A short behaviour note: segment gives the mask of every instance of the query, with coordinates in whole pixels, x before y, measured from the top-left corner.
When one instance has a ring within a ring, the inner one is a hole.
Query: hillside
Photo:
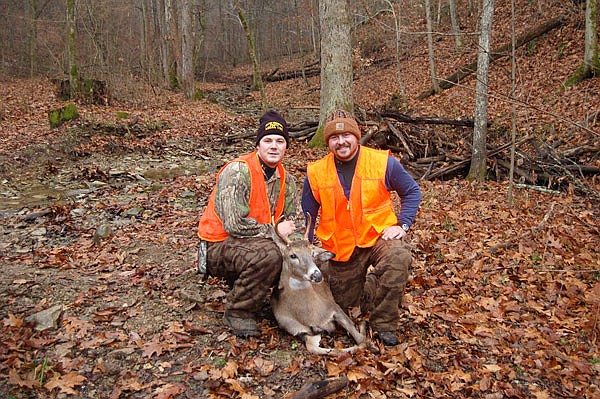
[[[310,382],[345,376],[349,384],[327,398],[599,398],[600,239],[597,175],[576,177],[590,191],[583,191],[570,178],[558,175],[546,192],[528,188],[514,189],[514,206],[507,205],[507,181],[467,182],[459,177],[419,181],[424,199],[409,238],[414,250],[414,265],[402,308],[400,345],[393,348],[380,347],[337,358],[309,356],[299,341],[278,328],[268,305],[263,309],[260,338],[241,339],[230,335],[221,318],[226,287],[217,279],[202,280],[195,272],[196,240],[195,229],[220,165],[255,146],[251,137],[256,125],[259,95],[246,89],[251,69],[242,67],[232,70],[221,68],[219,79],[198,83],[206,99],[188,103],[181,94],[141,85],[127,102],[115,95],[108,106],[77,103],[81,117],[52,130],[46,113],[60,105],[47,78],[0,81],[0,263],[4,272],[0,287],[0,396],[7,398],[282,398]],[[590,121],[586,130],[574,126],[600,110],[600,78],[593,79],[561,92],[561,84],[578,65],[583,55],[582,11],[570,1],[517,2],[518,34],[562,14],[567,17],[563,25],[518,50],[517,137],[531,136],[560,152],[582,145],[595,146],[576,161],[600,168],[597,120]],[[440,94],[417,100],[430,86],[425,42],[416,39],[404,52],[401,68],[409,100],[407,115],[454,118],[472,118],[475,81],[473,76]],[[376,119],[370,112],[389,107],[392,94],[397,92],[395,65],[378,62],[394,56],[388,47],[355,56],[355,102],[367,119]],[[318,117],[319,81],[318,77],[267,83],[268,101],[294,124]],[[490,146],[502,145],[510,140],[511,110],[510,58],[502,58],[492,64],[490,80]],[[432,143],[458,157],[470,153],[470,129],[396,123],[418,145]],[[472,52],[455,52],[453,38],[441,36],[435,47],[439,74],[446,77],[474,58]],[[285,166],[301,182],[307,162],[323,156],[325,149],[309,149],[304,140],[293,140]],[[493,47],[510,41],[510,3],[497,1]],[[299,68],[299,60],[264,65],[264,70]],[[330,346],[350,343],[341,330],[323,341]],[[52,308],[45,330],[31,316]],[[536,155],[537,147],[523,146],[523,160]],[[464,20],[464,32],[474,32],[478,21]],[[414,20],[413,32],[424,31],[424,21]],[[399,156],[408,168],[416,161]]]

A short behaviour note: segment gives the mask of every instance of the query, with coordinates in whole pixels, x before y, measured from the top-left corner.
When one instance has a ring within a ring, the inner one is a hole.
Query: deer
[[[273,289],[271,300],[273,312],[279,326],[293,336],[303,339],[307,350],[312,354],[338,356],[344,353],[353,352],[365,346],[365,333],[357,328],[349,317],[335,301],[329,286],[322,273],[315,263],[315,259],[323,262],[335,257],[333,253],[310,243],[308,239],[308,229],[302,239],[291,240],[280,234],[277,228],[277,224],[273,222],[274,233],[273,238],[283,256],[282,268],[278,285]],[[356,345],[344,348],[326,348],[320,346],[321,334],[326,333],[332,333],[336,327],[336,323],[344,328],[354,339]]]

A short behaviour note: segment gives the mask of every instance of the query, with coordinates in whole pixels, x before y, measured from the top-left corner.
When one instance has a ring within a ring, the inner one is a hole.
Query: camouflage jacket
[[[234,238],[253,237],[271,237],[269,225],[259,224],[255,219],[248,217],[249,212],[250,184],[250,173],[247,166],[244,162],[231,162],[220,174],[216,191],[215,204],[215,211],[221,220],[224,228]],[[285,219],[294,221],[299,228],[304,222],[300,220],[297,185],[294,178],[290,173],[286,173],[287,178],[285,187],[286,187],[284,211]],[[280,179],[277,169],[270,179],[266,181],[268,196],[272,213],[276,206],[279,197]]]

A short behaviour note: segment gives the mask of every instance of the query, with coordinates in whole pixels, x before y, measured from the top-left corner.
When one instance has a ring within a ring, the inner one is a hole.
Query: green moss
[[[125,119],[129,118],[129,113],[124,111],[117,111],[116,114],[116,120]]]
[[[63,122],[72,120],[78,118],[79,114],[76,105],[73,103],[69,103],[64,106],[50,111],[49,110],[48,117],[51,128],[55,128],[61,125]]]
[[[79,117],[79,114],[75,103],[70,103],[66,104],[63,108],[62,114],[61,117],[62,121],[67,121],[75,119]]]
[[[55,128],[59,126],[60,126],[61,122],[60,117],[60,109],[56,109],[49,111],[48,116],[48,117],[51,128]]]
[[[584,80],[600,76],[600,59],[596,56],[593,61],[593,66],[590,68],[586,68],[586,66],[583,62],[577,69],[563,84],[562,88],[563,90],[570,87],[578,84]]]
[[[318,148],[325,147],[324,136],[324,126],[319,126],[319,127],[316,132],[312,138],[309,142],[309,147],[312,148]]]
[[[194,94],[193,100],[200,100],[205,98],[205,96],[202,90],[196,90]]]

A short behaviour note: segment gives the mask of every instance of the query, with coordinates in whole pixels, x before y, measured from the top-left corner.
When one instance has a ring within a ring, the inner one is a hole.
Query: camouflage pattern
[[[255,219],[246,217],[249,213],[250,183],[250,173],[246,164],[242,162],[232,162],[222,172],[219,178],[215,201],[215,211],[223,223],[224,228],[232,237],[269,237],[269,226],[259,224]],[[297,212],[299,208],[297,196],[297,186],[292,174],[286,173],[286,186],[284,214],[287,220],[299,220]],[[272,213],[276,206],[279,195],[280,178],[277,169],[271,178],[266,183]]]
[[[206,274],[207,272],[207,242],[203,240],[200,240],[200,244],[198,249],[197,264],[197,270],[198,274]]]
[[[345,310],[351,307],[359,306],[363,315],[369,315],[369,322],[374,331],[397,331],[400,316],[399,310],[412,262],[411,250],[408,244],[403,240],[384,240],[380,238],[372,248],[356,248],[348,262],[339,262],[331,260],[326,264],[322,266],[322,270],[327,277],[336,302]]]
[[[224,279],[232,289],[226,296],[225,315],[242,318],[253,318],[266,302],[270,294],[271,287],[278,283],[278,278],[281,272],[282,256],[274,241],[270,238],[234,238],[230,236],[222,242],[208,242],[207,261],[207,271],[209,275],[220,277]]]
[[[232,162],[221,173],[218,182],[215,201],[215,210],[230,236],[222,242],[206,242],[206,274],[224,278],[232,288],[226,298],[225,312],[226,316],[245,318],[252,318],[268,299],[270,288],[276,284],[281,270],[282,259],[280,251],[272,239],[272,230],[268,224],[260,224],[254,219],[249,217],[250,173],[246,164],[242,162]],[[296,182],[291,174],[287,173],[284,211],[285,219],[294,221],[297,226],[302,226],[304,221],[300,219]],[[280,177],[277,170],[266,182],[271,211],[274,211],[279,197],[280,185]],[[199,269],[205,263],[199,258]]]

